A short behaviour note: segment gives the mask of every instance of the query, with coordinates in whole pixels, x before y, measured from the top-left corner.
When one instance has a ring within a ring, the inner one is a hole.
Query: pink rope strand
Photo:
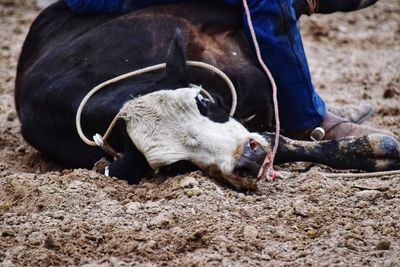
[[[310,15],[316,12],[318,8],[318,0],[307,0],[308,8],[308,15]]]
[[[258,174],[258,178],[261,178],[265,173],[266,166],[269,164],[268,171],[266,175],[268,179],[275,179],[275,172],[273,167],[275,156],[277,152],[279,140],[280,132],[280,127],[279,110],[277,98],[277,87],[274,79],[271,73],[262,58],[259,46],[257,39],[252,22],[250,12],[246,0],[243,0],[243,4],[252,39],[255,49],[257,58],[260,64],[267,75],[272,85],[272,93],[275,117],[276,127],[275,134],[275,142],[270,158],[268,152]]]

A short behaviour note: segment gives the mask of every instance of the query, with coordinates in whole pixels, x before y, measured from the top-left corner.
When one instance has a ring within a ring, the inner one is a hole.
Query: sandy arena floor
[[[0,0],[0,266],[45,266],[52,265],[117,266],[267,266],[400,266],[400,177],[389,177],[353,180],[344,178],[328,179],[318,173],[326,167],[304,163],[280,166],[293,172],[289,178],[260,184],[258,193],[243,194],[225,187],[197,172],[175,177],[156,177],[133,187],[123,181],[103,176],[88,170],[64,170],[26,144],[20,135],[19,124],[13,104],[13,91],[16,65],[20,49],[31,22],[40,11],[31,0]],[[381,0],[375,6],[357,13],[304,17],[301,24],[314,82],[322,96],[332,105],[350,106],[361,103],[368,103],[374,106],[376,111],[373,117],[367,124],[388,129],[400,137],[400,0]]]

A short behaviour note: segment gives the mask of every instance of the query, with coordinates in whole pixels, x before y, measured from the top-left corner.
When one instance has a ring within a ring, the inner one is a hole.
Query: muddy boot
[[[368,135],[373,134],[379,134],[391,136],[395,136],[390,132],[386,131],[358,125],[347,120],[334,115],[328,111],[326,116],[320,125],[312,129],[306,129],[302,131],[294,132],[290,133],[286,133],[286,136],[296,140],[307,140],[311,141],[331,140],[335,140],[344,137],[359,137]]]
[[[349,121],[350,122],[358,124],[361,124],[371,117],[373,113],[373,109],[370,105],[366,104],[361,104],[361,105],[354,107],[350,107],[346,108],[334,106],[330,107],[328,107],[328,111],[337,116]]]
[[[312,15],[310,14],[317,13],[328,14],[336,12],[349,12],[354,11],[368,7],[376,3],[379,0],[295,0],[293,4],[297,17],[299,17],[303,14]]]

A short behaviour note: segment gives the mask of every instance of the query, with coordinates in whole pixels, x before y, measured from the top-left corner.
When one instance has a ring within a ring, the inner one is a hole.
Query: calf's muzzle
[[[243,148],[243,152],[240,157],[237,161],[234,167],[233,172],[235,175],[244,177],[245,176],[250,176],[256,178],[267,154],[267,150],[252,138],[244,143]]]

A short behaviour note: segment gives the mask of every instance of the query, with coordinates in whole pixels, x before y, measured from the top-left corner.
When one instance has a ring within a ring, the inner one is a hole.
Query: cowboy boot
[[[285,134],[288,137],[297,140],[319,141],[326,140],[335,140],[343,137],[347,137],[352,136],[357,137],[366,136],[372,134],[379,134],[386,135],[394,137],[393,133],[384,130],[372,128],[366,126],[362,126],[351,122],[347,120],[337,116],[328,111],[324,119],[321,124],[309,129],[305,129],[301,131],[293,132],[289,132]]]
[[[347,120],[353,123],[360,124],[364,122],[372,116],[374,111],[370,104],[361,104],[357,106],[346,107],[334,106],[328,106],[328,111],[332,113],[337,116]]]

